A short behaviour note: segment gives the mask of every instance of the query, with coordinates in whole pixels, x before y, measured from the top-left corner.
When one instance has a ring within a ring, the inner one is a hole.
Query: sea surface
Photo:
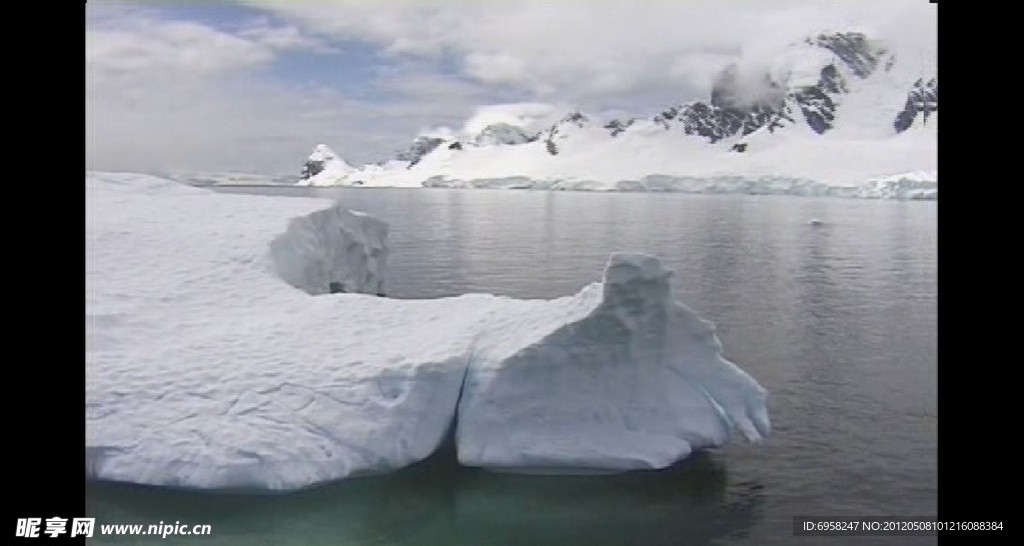
[[[483,291],[521,298],[548,298],[570,294],[599,279],[610,252],[636,251],[659,255],[672,270],[678,297],[717,325],[725,355],[768,388],[773,434],[763,445],[747,445],[740,437],[724,448],[701,453],[668,470],[607,476],[517,476],[457,467],[449,450],[396,474],[337,483],[295,494],[256,496],[203,494],[112,484],[90,484],[87,511],[100,523],[211,524],[210,537],[97,537],[91,543],[499,546],[746,544],[936,544],[936,537],[793,537],[793,516],[936,516],[937,500],[937,203],[770,196],[590,193],[494,190],[291,188],[218,188],[219,192],[331,197],[390,222],[389,297],[432,298]]]

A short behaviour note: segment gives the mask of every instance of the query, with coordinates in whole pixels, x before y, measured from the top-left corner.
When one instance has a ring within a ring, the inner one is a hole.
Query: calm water
[[[90,485],[89,510],[99,523],[210,523],[214,534],[189,541],[170,536],[159,543],[486,546],[520,545],[845,544],[935,544],[935,537],[792,537],[793,515],[892,516],[935,516],[937,509],[937,203],[779,197],[619,194],[461,190],[237,188],[220,191],[341,197],[349,207],[373,213],[391,223],[389,296],[427,298],[477,291],[527,298],[567,295],[598,279],[609,253],[622,250],[655,253],[677,272],[675,284],[682,299],[716,324],[727,355],[767,387],[774,435],[760,447],[738,443],[694,457],[667,471],[596,477],[550,477],[501,475],[455,467],[448,453],[394,475],[349,481],[298,494],[261,497],[206,495],[113,485]],[[811,217],[824,221],[822,227],[807,224]]]

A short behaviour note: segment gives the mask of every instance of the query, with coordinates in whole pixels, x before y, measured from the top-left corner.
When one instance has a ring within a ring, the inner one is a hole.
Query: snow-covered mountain
[[[937,195],[937,68],[935,64],[901,63],[898,54],[860,32],[832,32],[812,36],[789,45],[766,60],[739,62],[722,69],[707,100],[672,105],[651,117],[601,120],[581,111],[571,111],[542,129],[504,122],[491,124],[476,132],[458,132],[418,137],[411,147],[387,162],[354,168],[321,144],[308,159],[300,185],[426,186],[431,187],[497,187],[637,191],[727,191],[845,195],[867,197],[933,197]]]
[[[357,169],[349,164],[328,147],[320,143],[314,150],[304,163],[301,175],[301,180],[309,180],[317,177],[326,178],[344,178],[357,171]]]

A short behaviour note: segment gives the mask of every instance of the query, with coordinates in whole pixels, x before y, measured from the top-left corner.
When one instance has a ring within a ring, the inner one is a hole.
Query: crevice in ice
[[[458,455],[459,415],[461,411],[466,390],[467,383],[469,382],[471,371],[474,365],[475,348],[471,348],[464,367],[452,415],[449,426],[442,444],[452,451],[453,458],[458,459]]]
[[[690,381],[706,398],[726,426],[726,431],[728,435],[734,429],[735,424],[720,403],[709,393],[705,387],[695,382]]]
[[[275,272],[285,282],[312,295],[339,293],[361,293],[381,296],[385,295],[385,274],[388,251],[387,246],[388,225],[375,217],[336,205],[290,221],[286,231],[270,242],[270,255]]]

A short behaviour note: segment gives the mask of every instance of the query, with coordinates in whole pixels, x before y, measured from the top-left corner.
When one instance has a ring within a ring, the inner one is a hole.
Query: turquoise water
[[[501,474],[456,467],[448,457],[437,457],[393,475],[359,479],[286,496],[225,496],[156,490],[132,486],[102,485],[91,488],[92,510],[106,522],[150,524],[158,522],[211,523],[213,533],[208,537],[169,537],[161,543],[246,544],[440,545],[449,544],[503,545],[510,544],[679,544],[682,537],[702,544],[716,537],[742,539],[760,515],[763,487],[751,482],[741,496],[728,493],[726,461],[704,454],[666,471],[605,476],[544,477]],[[132,542],[125,537],[107,542]]]

